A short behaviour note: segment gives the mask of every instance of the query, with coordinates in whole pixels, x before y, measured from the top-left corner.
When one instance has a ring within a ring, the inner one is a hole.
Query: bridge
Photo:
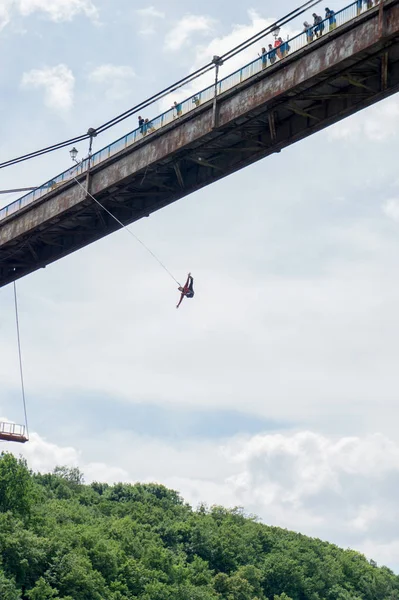
[[[159,116],[18,200],[0,210],[0,287],[13,281],[115,231],[121,226],[93,200],[92,195],[124,224],[132,223],[221,178],[284,148],[385,98],[399,90],[399,0],[379,0],[362,12],[357,1],[336,13],[336,27],[326,19],[323,36],[316,38],[308,31],[297,36],[278,51],[275,61],[272,54],[256,60]]]

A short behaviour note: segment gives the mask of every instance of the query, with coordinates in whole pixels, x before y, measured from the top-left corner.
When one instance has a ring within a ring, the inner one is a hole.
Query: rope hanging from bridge
[[[79,186],[83,189],[85,193],[92,199],[110,216],[123,228],[139,243],[143,246],[143,247],[158,263],[178,285],[180,288],[181,284],[179,282],[169,270],[165,265],[145,243],[139,238],[110,211],[89,192],[86,189],[78,180],[76,177],[72,177]]]
[[[0,422],[0,441],[7,442],[15,442],[24,443],[29,441],[29,433],[26,401],[24,380],[22,356],[20,333],[17,291],[15,280],[13,283],[14,299],[15,317],[16,321],[17,341],[18,346],[19,366],[20,377],[25,425],[18,425],[12,422]]]
[[[16,323],[18,348],[19,364],[20,377],[22,394],[23,405],[24,413],[25,426],[26,430],[26,438],[29,439],[29,432],[28,423],[26,402],[25,391],[22,356],[20,335],[19,318],[18,304],[17,295],[17,290],[16,283],[14,280],[13,284],[14,292],[14,302]]]

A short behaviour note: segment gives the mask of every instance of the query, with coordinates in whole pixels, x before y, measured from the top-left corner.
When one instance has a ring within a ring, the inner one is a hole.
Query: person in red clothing
[[[185,285],[182,287],[177,288],[181,292],[181,296],[178,304],[176,307],[178,309],[184,297],[189,298],[193,298],[194,296],[193,283],[193,279],[191,275],[191,273],[189,273]]]
[[[283,42],[282,38],[280,36],[279,38],[275,40],[274,47],[276,51],[278,58],[281,59],[282,57],[281,49],[280,47]]]

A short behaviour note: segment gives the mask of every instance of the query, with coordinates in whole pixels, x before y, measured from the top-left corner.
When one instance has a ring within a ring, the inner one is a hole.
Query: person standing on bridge
[[[281,55],[282,58],[285,58],[287,55],[290,49],[290,46],[287,37],[287,39],[286,41],[282,41],[282,43],[280,47]]]
[[[144,124],[145,126],[145,119],[140,116],[138,116],[138,122],[141,134],[144,135],[144,131],[145,129]]]
[[[268,48],[268,53],[270,64],[272,65],[275,63],[276,59],[276,49],[273,48],[272,44],[269,43]]]
[[[281,46],[283,42],[282,38],[280,37],[275,40],[274,47],[278,57],[280,60],[282,57],[281,50]]]
[[[262,69],[265,69],[267,66],[267,52],[265,47],[262,47],[261,51]]]
[[[193,283],[193,279],[191,275],[191,273],[189,273],[185,285],[182,287],[177,288],[181,292],[181,296],[178,304],[176,307],[178,309],[184,297],[189,298],[193,298],[194,296]]]
[[[181,103],[176,103],[178,102],[174,101],[174,105],[171,108],[176,110],[176,116],[179,117],[182,115],[182,107]]]
[[[155,128],[152,121],[150,122],[148,118],[146,118],[144,123],[145,133],[151,133],[155,131]]]
[[[308,44],[312,42],[313,40],[313,29],[311,25],[306,21],[302,24],[304,25],[304,30],[303,30],[306,34],[307,42]]]
[[[334,30],[336,27],[336,19],[334,10],[330,10],[329,8],[325,8],[325,15],[326,19],[329,19],[329,30],[330,32]]]
[[[357,0],[357,16],[359,16],[361,12],[363,3],[363,0]]]
[[[314,23],[314,34],[316,38],[317,38],[321,37],[324,30],[324,25],[323,18],[315,13],[313,13]]]

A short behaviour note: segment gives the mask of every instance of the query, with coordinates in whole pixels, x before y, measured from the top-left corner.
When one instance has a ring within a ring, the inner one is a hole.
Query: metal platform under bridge
[[[310,40],[305,32],[292,39],[273,64],[269,57],[264,61],[260,58],[218,82],[217,87],[212,85],[92,156],[89,173],[87,161],[75,168],[64,172],[33,192],[0,210],[0,287],[52,262],[116,230],[119,226],[86,194],[87,189],[124,224],[131,223],[217,180],[306,137],[398,91],[399,87],[399,0],[382,0],[374,6],[359,13],[357,1],[336,13],[336,28],[331,27],[327,19],[322,38]],[[77,177],[84,188],[80,187],[72,177]]]

